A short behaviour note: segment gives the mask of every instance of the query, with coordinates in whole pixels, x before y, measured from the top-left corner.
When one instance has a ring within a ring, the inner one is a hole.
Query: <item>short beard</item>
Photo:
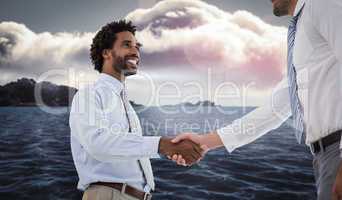
[[[279,1],[281,2],[279,6],[274,8],[273,11],[274,15],[279,17],[284,16],[289,14],[289,12],[290,4],[291,0],[283,0]]]
[[[129,71],[129,70],[125,61],[125,58],[120,57],[115,54],[115,52],[112,52],[112,56],[114,61],[112,67],[116,72],[120,73],[121,76],[128,76],[136,74],[137,73],[133,72]]]

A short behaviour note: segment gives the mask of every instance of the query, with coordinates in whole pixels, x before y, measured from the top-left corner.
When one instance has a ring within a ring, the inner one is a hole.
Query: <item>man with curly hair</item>
[[[95,35],[91,48],[91,59],[96,71],[100,72],[99,79],[93,84],[79,90],[74,97],[70,114],[71,146],[72,154],[79,178],[78,189],[85,190],[83,200],[99,199],[104,200],[128,200],[139,199],[143,200],[152,198],[150,191],[154,189],[154,179],[149,158],[158,158],[160,154],[166,156],[177,154],[182,155],[189,166],[202,158],[203,150],[199,145],[189,140],[176,144],[171,143],[171,138],[155,136],[142,136],[142,131],[139,120],[133,108],[129,103],[126,95],[125,82],[126,77],[137,73],[137,69],[140,62],[140,50],[141,44],[136,41],[135,34],[136,28],[129,22],[122,20],[107,24]]]

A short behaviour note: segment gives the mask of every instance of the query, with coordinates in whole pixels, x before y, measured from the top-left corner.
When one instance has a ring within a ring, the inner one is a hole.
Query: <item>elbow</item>
[[[104,162],[106,161],[106,149],[107,149],[103,143],[102,145],[99,141],[99,138],[88,137],[87,139],[86,137],[84,142],[83,140],[83,144],[82,144],[84,148],[90,156],[96,160]]]
[[[102,159],[103,155],[103,151],[92,142],[89,143],[84,146],[84,147],[87,152],[90,156],[96,160],[101,161],[105,161]]]

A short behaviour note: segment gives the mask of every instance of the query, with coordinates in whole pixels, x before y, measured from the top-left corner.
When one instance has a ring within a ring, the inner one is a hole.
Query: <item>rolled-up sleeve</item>
[[[134,158],[138,159],[143,158],[159,158],[158,149],[160,137],[156,136],[141,136],[141,134],[125,131],[110,117],[110,113],[106,113],[105,108],[103,108],[101,96],[96,90],[88,88],[89,89],[83,89],[76,93],[73,100],[71,109],[69,122],[70,122],[71,133],[88,153],[96,159],[103,162],[111,162],[111,160],[124,159],[130,159]],[[115,106],[118,106],[119,98],[113,100],[114,110],[116,110]]]

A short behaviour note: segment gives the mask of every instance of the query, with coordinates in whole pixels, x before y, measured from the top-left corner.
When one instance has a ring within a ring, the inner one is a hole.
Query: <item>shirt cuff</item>
[[[144,142],[143,143],[143,151],[146,156],[150,158],[160,158],[160,156],[158,152],[159,150],[159,142],[161,137],[159,136],[147,136],[143,137]]]
[[[226,149],[229,153],[232,153],[238,146],[237,147],[238,142],[238,138],[235,136],[239,133],[235,133],[232,126],[228,125],[228,126],[221,128],[217,130],[217,133],[219,136]]]

